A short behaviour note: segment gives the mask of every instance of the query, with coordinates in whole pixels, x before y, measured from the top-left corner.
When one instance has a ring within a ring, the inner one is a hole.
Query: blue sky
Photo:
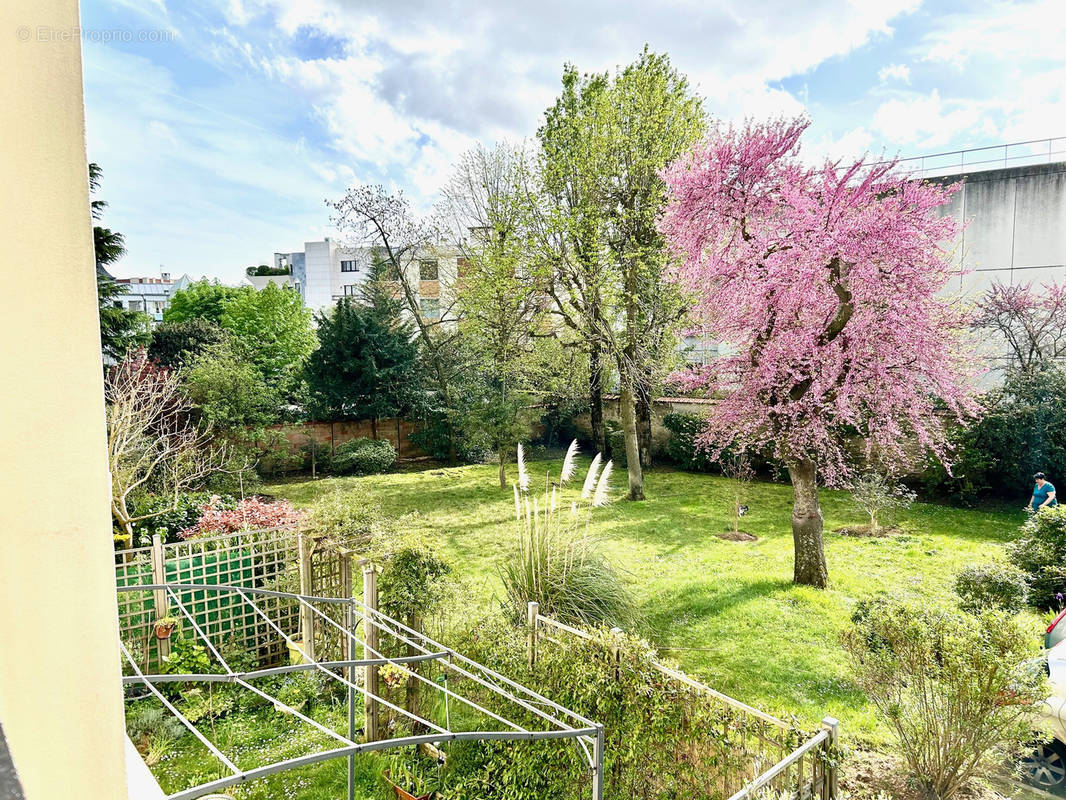
[[[531,138],[556,91],[564,61],[586,70],[612,69],[634,59],[644,44],[668,53],[705,99],[708,114],[725,120],[806,112],[813,122],[804,143],[811,159],[885,153],[911,155],[1066,135],[1066,18],[1057,2],[920,2],[916,0],[660,0],[656,2],[545,0],[533,4],[418,0],[82,0],[88,154],[104,168],[105,224],[126,234],[129,253],[113,270],[123,276],[191,273],[236,281],[247,265],[269,262],[273,252],[301,249],[303,242],[332,234],[325,202],[356,183],[382,183],[406,193],[428,209],[458,156],[476,143]],[[104,30],[130,33],[107,42]]]

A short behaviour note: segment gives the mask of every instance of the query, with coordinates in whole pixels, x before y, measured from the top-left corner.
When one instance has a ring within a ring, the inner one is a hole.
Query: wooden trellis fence
[[[731,748],[740,751],[741,758],[731,761],[718,777],[721,796],[734,800],[788,797],[798,800],[837,800],[839,796],[834,747],[839,731],[838,720],[825,716],[820,730],[797,741],[795,726],[704,685],[672,667],[653,661],[652,666],[661,673],[691,689],[704,699],[721,707],[726,713],[723,718],[728,729],[719,732],[723,741],[728,739]],[[599,641],[587,632],[539,613],[538,603],[530,602],[528,610],[528,657],[531,667],[535,664],[540,641],[560,642],[550,634],[540,630],[544,627],[591,641]],[[618,659],[619,649],[612,646],[610,657]],[[621,629],[612,629],[611,634],[622,634]]]
[[[121,587],[169,583],[229,585],[329,597],[352,597],[352,551],[288,527],[195,538],[165,545],[156,535],[151,546],[116,552],[116,584]],[[234,593],[204,591],[187,594],[184,604],[210,638],[254,655],[261,666],[284,663],[290,657],[284,641]],[[164,591],[124,591],[118,594],[120,637],[145,670],[156,670],[169,652],[169,640],[155,638],[154,623],[172,612]],[[337,653],[341,648],[340,639],[328,625],[290,599],[265,597],[262,607],[287,635],[297,637],[322,653]]]

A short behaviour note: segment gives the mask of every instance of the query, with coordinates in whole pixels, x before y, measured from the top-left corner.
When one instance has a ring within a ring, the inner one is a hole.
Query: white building
[[[368,279],[375,257],[375,248],[345,246],[330,238],[305,243],[303,252],[275,253],[274,262],[277,267],[289,266],[294,287],[300,291],[306,306],[316,312],[330,308],[344,297],[359,296],[361,285]],[[421,252],[406,261],[405,278],[414,292],[424,320],[437,320],[446,317],[454,296],[453,288],[459,273],[461,259],[454,249],[441,248]],[[400,284],[396,281],[394,290],[399,294]]]
[[[113,301],[117,307],[145,314],[153,325],[162,321],[164,311],[169,305],[170,298],[174,292],[185,288],[194,280],[186,273],[176,280],[171,280],[169,272],[162,272],[159,278],[145,277],[123,278],[114,278],[115,283],[122,287],[123,293]]]

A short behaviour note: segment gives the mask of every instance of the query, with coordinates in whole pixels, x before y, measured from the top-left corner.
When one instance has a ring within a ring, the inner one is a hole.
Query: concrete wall
[[[0,150],[0,217],[4,220],[7,248],[0,304],[0,337],[5,343],[0,356],[0,418],[5,422],[0,433],[0,633],[0,718],[27,800],[53,800],[72,797],[111,800],[127,797],[122,703],[99,333],[85,143],[78,8],[76,0],[0,2],[0,30],[4,35],[4,67],[0,72],[0,101],[4,109],[3,146]]]
[[[962,180],[963,186],[945,212],[969,223],[955,243],[955,264],[970,274],[961,274],[954,287],[968,293],[983,291],[993,280],[1015,285],[1028,282],[1043,283],[1066,280],[1066,163],[1054,163],[986,171],[963,175],[937,177],[936,182],[951,183]]]

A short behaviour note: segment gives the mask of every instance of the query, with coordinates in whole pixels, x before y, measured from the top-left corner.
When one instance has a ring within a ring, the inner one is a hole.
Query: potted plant
[[[154,621],[154,633],[157,639],[164,640],[169,639],[178,621],[178,619],[168,614]]]

